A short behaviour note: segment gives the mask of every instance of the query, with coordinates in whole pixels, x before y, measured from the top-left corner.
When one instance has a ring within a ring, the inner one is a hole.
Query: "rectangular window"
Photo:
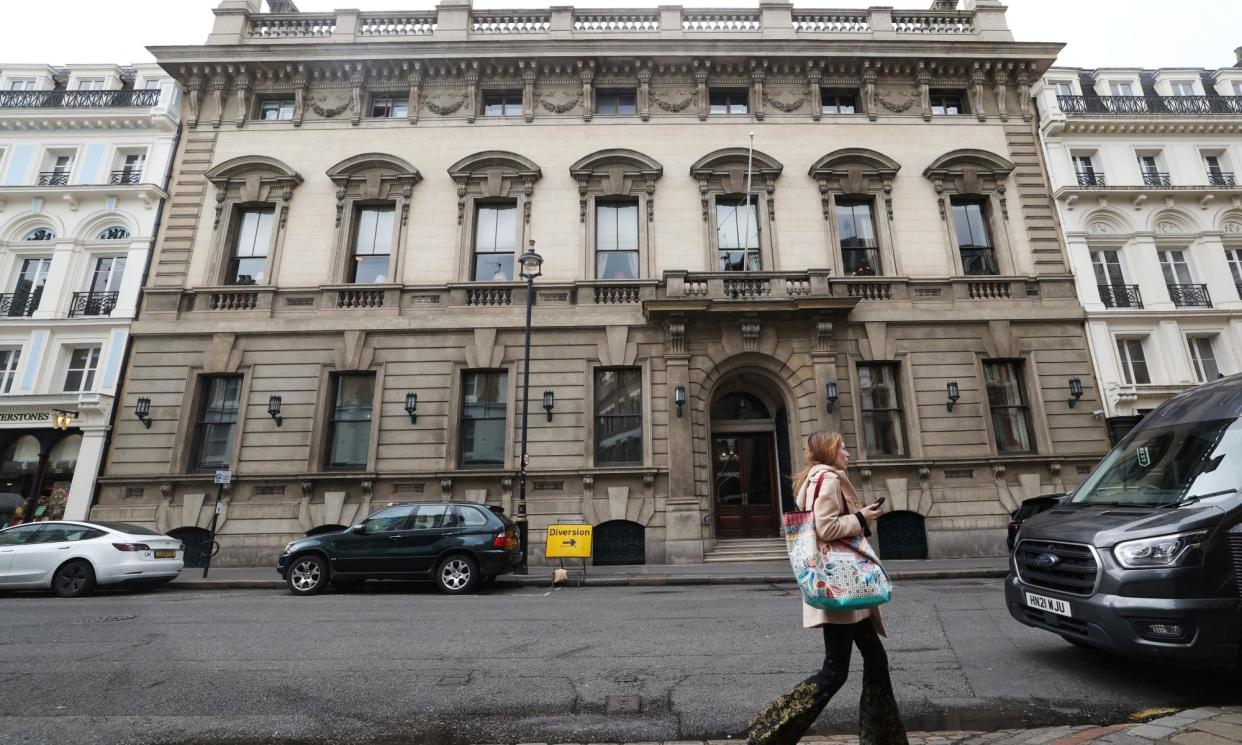
[[[875,276],[881,272],[880,258],[874,225],[873,205],[871,200],[837,199],[835,205],[838,233],[842,258],[843,273],[847,276]]]
[[[54,155],[51,161],[50,174],[53,178],[47,183],[50,185],[65,185],[73,167],[74,156],[69,154],[63,155]]]
[[[954,226],[963,268],[964,275],[993,275],[998,274],[984,203],[980,201],[953,200],[951,204],[954,218]]]
[[[515,202],[501,203],[476,203],[473,281],[512,281],[517,228],[517,207]]]
[[[500,467],[504,465],[505,437],[507,414],[507,371],[468,371],[463,374],[463,403],[461,419],[461,448],[460,463],[463,468],[473,467],[477,468]]]
[[[709,110],[711,114],[748,114],[748,91],[744,89],[718,89],[709,91]]]
[[[372,374],[344,374],[333,377],[333,406],[328,435],[328,468],[366,468],[368,461],[369,438],[373,413],[375,378]]]
[[[859,364],[858,375],[864,446],[869,457],[899,457],[907,454],[904,438],[904,427],[898,378],[899,366],[890,364]]]
[[[1168,174],[1161,172],[1158,160],[1158,156],[1154,154],[1137,155],[1137,160],[1141,175],[1144,185],[1153,186],[1170,186]]]
[[[242,378],[238,376],[214,376],[204,378],[203,391],[204,395],[196,428],[196,447],[193,467],[199,469],[211,469],[228,466],[232,439],[238,419]]]
[[[77,89],[86,91],[103,90],[105,85],[105,80],[102,78],[86,78],[78,80]]]
[[[10,81],[10,90],[17,91],[22,91],[35,90],[36,82],[34,78],[19,78]]]
[[[1143,340],[1134,338],[1118,338],[1116,343],[1123,376],[1126,383],[1132,385],[1146,385],[1152,383],[1145,357]]]
[[[642,393],[641,372],[640,368],[622,368],[618,369],[596,369],[594,379],[595,427],[595,465],[639,465],[643,460],[642,421]]]
[[[1193,280],[1185,254],[1185,250],[1159,250],[1158,255],[1166,285],[1187,285],[1192,284]]]
[[[1191,96],[1195,95],[1195,90],[1193,81],[1172,81],[1171,86],[1172,92],[1174,96]]]
[[[112,293],[119,292],[126,264],[126,256],[100,257],[96,260],[90,283],[90,290],[91,294],[100,293]]]
[[[522,93],[517,91],[509,92],[489,93],[484,95],[484,116],[519,116],[523,115]]]
[[[1230,269],[1235,287],[1239,293],[1239,297],[1242,298],[1242,248],[1226,248],[1225,253],[1226,259]]]
[[[621,202],[596,202],[596,274],[598,279],[634,279],[638,278],[639,254],[639,206],[636,200]]]
[[[158,79],[146,79],[144,82],[143,89],[148,90],[159,90],[161,87],[161,80],[157,78]]]
[[[1056,84],[1057,96],[1074,96],[1074,91],[1073,84],[1068,81],[1058,81]]]
[[[1211,337],[1188,337],[1188,343],[1193,365],[1198,382],[1204,383],[1216,380],[1221,374],[1216,360]]]
[[[933,92],[931,95],[931,101],[932,113],[935,115],[958,115],[966,113],[966,109],[963,96],[958,93],[939,93]]]
[[[1097,183],[1097,173],[1095,168],[1093,156],[1090,154],[1076,154],[1072,156],[1074,168],[1079,185],[1089,186],[1096,185],[1104,185],[1101,183]]]
[[[81,347],[70,350],[63,391],[69,393],[75,393],[88,392],[92,390],[96,371],[98,366],[100,351],[100,347]]]
[[[114,174],[117,178],[112,179],[112,183],[129,184],[139,183],[145,164],[145,153],[128,153],[123,155],[121,159],[119,172]]]
[[[262,99],[259,103],[259,119],[263,121],[277,121],[292,120],[294,112],[294,99]]]
[[[369,206],[360,208],[357,212],[352,261],[350,272],[349,281],[356,283],[385,283],[390,281],[389,272],[395,210],[392,206]]]
[[[21,349],[0,349],[0,394],[6,394],[11,392],[12,386],[16,377],[17,368],[20,361]]]
[[[273,207],[239,209],[236,215],[234,238],[226,283],[238,285],[264,284],[268,252],[271,241],[274,216],[275,212]]]
[[[1109,85],[1110,94],[1113,96],[1122,96],[1129,97],[1135,95],[1134,88],[1132,82],[1110,82]]]
[[[998,453],[1019,452],[1029,452],[1033,450],[1027,401],[1022,380],[1022,367],[1020,362],[1012,361],[984,362],[985,380]]]
[[[821,109],[823,114],[854,114],[857,110],[857,95],[852,91],[844,91],[822,90],[821,95]]]
[[[391,94],[375,94],[371,100],[371,110],[370,117],[375,118],[405,118],[409,116],[409,98],[405,95],[400,96]]]
[[[601,90],[596,93],[595,113],[603,115],[618,115],[633,114],[637,113],[636,100],[636,93],[632,91],[608,90]]]
[[[1204,163],[1208,178],[1208,184],[1215,186],[1219,186],[1232,187],[1236,185],[1233,173],[1227,171],[1223,162],[1221,154],[1204,154]]]
[[[758,207],[756,199],[752,198],[748,204],[745,198],[717,198],[716,203],[716,228],[721,271],[757,271],[761,269],[758,215]]]

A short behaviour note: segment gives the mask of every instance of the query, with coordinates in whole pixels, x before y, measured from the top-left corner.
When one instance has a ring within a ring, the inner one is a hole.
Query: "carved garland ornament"
[[[353,107],[353,102],[352,98],[348,99],[342,104],[336,107],[328,108],[322,106],[329,101],[324,97],[315,97],[310,101],[309,108],[316,114],[325,118],[333,118],[349,110]]]
[[[891,91],[878,93],[876,97],[881,106],[891,112],[900,114],[906,112],[919,103],[920,94],[917,89],[912,89],[908,91]]]
[[[765,92],[764,97],[764,101],[779,110],[785,113],[792,113],[798,111],[806,102],[808,98],[805,92],[799,97],[791,101],[781,99],[774,96],[772,92]]]
[[[557,99],[561,99],[563,94],[559,95],[555,94],[545,94],[540,96],[539,102],[542,107],[549,112],[556,114],[563,114],[571,111],[578,106],[582,99],[581,95],[574,96],[566,100],[557,101]]]
[[[694,92],[686,90],[669,91],[666,95],[670,97],[675,96],[682,97],[680,101],[675,102],[661,97],[657,95],[655,101],[656,105],[663,110],[675,113],[683,111],[689,107],[694,101]]]
[[[462,108],[467,99],[467,94],[463,92],[455,96],[450,93],[437,94],[429,98],[425,102],[425,108],[435,114],[442,116],[448,116],[454,114]]]

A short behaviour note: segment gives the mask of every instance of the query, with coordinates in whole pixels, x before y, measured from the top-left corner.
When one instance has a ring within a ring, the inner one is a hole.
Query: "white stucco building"
[[[1237,66],[1221,69],[1051,69],[1036,89],[1042,142],[1080,298],[1088,316],[1088,334],[1102,390],[1103,411],[1114,437],[1122,435],[1142,415],[1173,394],[1216,377],[1242,371],[1242,187],[1237,175],[1242,169],[1242,51]]]
[[[111,424],[115,396],[152,241],[158,225],[166,181],[179,132],[180,90],[159,66],[82,65],[68,68],[0,64],[0,524],[59,517],[82,518],[87,514]]]

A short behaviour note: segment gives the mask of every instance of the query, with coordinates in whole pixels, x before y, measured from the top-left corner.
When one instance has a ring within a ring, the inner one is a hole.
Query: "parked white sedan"
[[[152,529],[128,523],[57,521],[24,524],[0,531],[0,590],[27,588],[51,588],[59,597],[78,597],[89,593],[98,585],[126,585],[151,586],[174,579],[184,566],[183,542]]]

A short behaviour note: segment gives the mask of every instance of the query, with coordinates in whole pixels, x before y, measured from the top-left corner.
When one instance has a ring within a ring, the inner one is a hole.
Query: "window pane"
[[[603,251],[618,249],[617,229],[618,207],[610,205],[599,205],[597,209],[597,250]]]
[[[1028,451],[1032,449],[1027,409],[1019,364],[1010,362],[993,362],[984,364],[985,378],[998,452],[1011,452]]]
[[[627,369],[597,370],[595,377],[595,451],[597,464],[642,463],[642,398],[641,371],[637,367]]]
[[[330,467],[366,467],[373,406],[374,385],[375,379],[370,375],[341,375],[336,378],[336,391],[333,415],[329,462]]]
[[[226,465],[228,461],[232,435],[238,414],[240,398],[241,377],[214,377],[207,379],[202,410],[199,421],[199,450],[195,465],[201,468],[211,468]]]
[[[452,507],[448,505],[420,505],[412,525],[412,529],[419,530],[435,529],[449,526],[449,521],[452,515]]]
[[[859,365],[858,372],[864,444],[868,454],[874,456],[901,456],[906,454],[903,421],[897,377],[897,367],[893,365]]]
[[[463,394],[461,466],[503,466],[507,407],[507,372],[466,372],[463,376]]]
[[[639,257],[638,252],[614,251],[597,252],[597,279],[636,279],[638,275],[638,265]]]
[[[414,514],[416,505],[400,505],[385,509],[372,516],[365,522],[363,529],[364,534],[394,532],[404,529],[408,520]]]

